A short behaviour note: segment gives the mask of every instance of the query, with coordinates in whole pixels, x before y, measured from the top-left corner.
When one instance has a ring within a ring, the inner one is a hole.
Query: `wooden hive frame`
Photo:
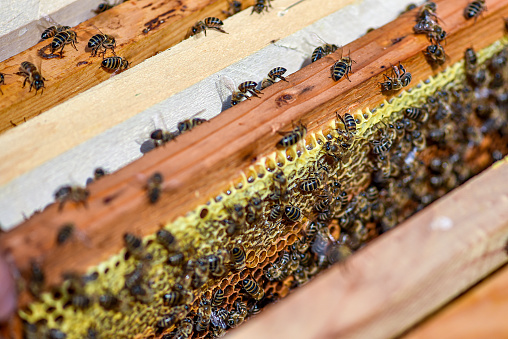
[[[134,231],[144,235],[154,233],[160,220],[171,220],[223,190],[224,181],[219,178],[229,178],[252,163],[253,159],[270,152],[278,138],[272,131],[300,120],[309,121],[309,130],[319,130],[334,117],[335,111],[362,111],[366,108],[379,106],[386,98],[376,89],[386,66],[382,60],[398,59],[412,72],[415,83],[439,72],[428,66],[421,52],[428,43],[425,39],[407,36],[414,22],[411,16],[407,15],[377,31],[346,46],[353,56],[360,54],[365,57],[358,61],[358,69],[351,77],[352,83],[341,82],[341,86],[323,82],[321,78],[328,77],[330,64],[337,58],[325,58],[289,78],[289,83],[267,89],[261,101],[241,105],[230,110],[188,135],[181,136],[182,141],[170,150],[155,150],[139,161],[111,176],[92,185],[88,210],[74,206],[67,206],[61,214],[55,204],[2,238],[2,245],[10,249],[19,267],[25,269],[31,257],[37,257],[44,253],[50,283],[55,282],[66,267],[73,266],[81,271],[122,248],[121,235],[127,231]],[[508,9],[500,3],[489,3],[489,11],[475,23],[465,23],[456,10],[456,5],[439,3],[440,14],[450,28],[447,51],[451,64],[462,59],[464,37],[480,49],[503,37],[504,28],[499,16],[508,16]],[[485,257],[480,256],[478,269],[471,280],[467,279],[441,291],[440,300],[437,296],[429,310],[506,260],[500,250],[504,245],[505,226],[506,216],[498,214],[500,222],[490,224],[495,235],[483,240],[482,245],[488,244]],[[89,249],[77,243],[78,250],[53,247],[50,239],[35,246],[12,247],[17,243],[23,243],[23,238],[30,232],[35,240],[50,229],[54,232],[66,220],[79,220],[77,226],[90,234],[91,242],[100,246]],[[162,194],[160,205],[155,208],[146,206],[143,188],[133,183],[139,173],[151,174],[156,169],[170,179],[169,191],[179,196],[178,201]],[[361,272],[369,255],[376,247],[372,246],[350,260],[356,272]],[[467,239],[461,242],[465,247],[453,250],[435,265],[439,267],[471,247]],[[417,238],[416,227],[412,226],[410,235],[408,225],[391,234],[393,239],[397,234],[404,239]],[[487,179],[479,185],[495,182],[507,167],[501,164],[496,171],[486,172]],[[455,229],[448,236],[438,239],[439,244],[445,246],[462,232]],[[388,236],[376,244],[381,254],[391,240]],[[204,160],[200,154],[205,145],[214,145],[215,151],[207,147],[211,154]],[[394,329],[394,322],[388,322],[386,334],[392,335],[403,329]],[[452,200],[451,196],[434,208],[443,211]],[[236,126],[228,130],[227,139],[223,138],[223,126]],[[327,281],[334,281],[338,272],[329,272]],[[428,220],[435,212],[427,212],[419,217]],[[354,276],[346,280],[345,287],[355,282]],[[110,204],[104,205],[104,199],[115,196]],[[380,317],[371,324],[376,331],[375,325],[384,319]],[[364,99],[360,104],[356,101],[360,92]],[[209,175],[196,180],[197,175],[204,172]],[[503,211],[504,206],[494,205],[495,210]],[[407,37],[396,43],[391,41],[402,36]],[[413,287],[422,282],[408,282]],[[229,159],[228,167],[223,166],[225,159]],[[454,220],[452,215],[453,224],[460,223],[461,219]],[[470,222],[471,229],[477,226],[475,222]],[[372,327],[367,326],[360,331],[368,331]],[[326,279],[321,279],[322,286],[326,286]],[[465,188],[454,193],[459,196]],[[250,331],[247,326],[239,331]],[[429,264],[429,273],[435,267]],[[116,192],[122,192],[116,200]],[[295,295],[293,303],[299,302]],[[489,31],[489,40],[484,38]],[[201,140],[192,144],[190,140]],[[468,189],[476,190],[478,185]],[[422,225],[421,232],[427,232]],[[255,130],[248,126],[258,126]],[[500,195],[505,191],[500,187]],[[106,240],[107,246],[101,247]],[[100,256],[96,254],[100,247]]]

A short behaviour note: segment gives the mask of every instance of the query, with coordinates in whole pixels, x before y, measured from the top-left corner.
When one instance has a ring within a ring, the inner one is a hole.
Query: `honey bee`
[[[77,203],[82,203],[87,208],[87,200],[89,195],[89,191],[85,188],[78,186],[64,185],[59,188],[54,194],[55,201],[59,203],[59,212],[63,209],[65,202],[69,201],[73,201]]]
[[[105,56],[107,49],[111,49],[112,53],[116,56],[114,49],[116,46],[116,40],[113,36],[105,34],[96,27],[94,26],[100,33],[95,35],[90,38],[87,45],[91,50],[91,56],[94,57],[101,54]],[[99,51],[102,47],[104,51]]]
[[[115,71],[124,70],[128,68],[129,66],[129,62],[124,58],[118,56],[114,56],[112,57],[108,57],[103,59],[101,63],[101,67],[108,71],[112,71],[115,70]]]
[[[229,259],[229,255],[228,251],[224,250],[220,250],[213,254],[208,256],[207,258],[209,266],[209,270],[212,275],[217,277],[221,277],[226,274],[227,270],[225,264]]]
[[[283,270],[277,265],[272,263],[265,271],[264,274],[267,279],[271,281],[277,280],[282,276],[283,272]]]
[[[179,132],[179,134],[189,131],[195,127],[207,121],[206,119],[199,118],[195,118],[195,116],[200,114],[204,112],[206,110],[201,110],[201,111],[193,115],[191,118],[178,123],[177,128]]]
[[[233,262],[235,269],[239,271],[245,268],[246,264],[246,258],[244,249],[239,245],[235,245],[231,251],[232,262]]]
[[[15,74],[25,76],[25,79],[23,83],[23,88],[25,87],[27,80],[30,84],[29,91],[30,92],[33,86],[35,89],[35,95],[40,88],[41,90],[41,96],[45,87],[44,82],[46,80],[34,64],[28,61],[21,62],[20,71]]]
[[[231,106],[237,105],[239,103],[245,99],[250,100],[250,97],[240,91],[237,91],[235,85],[234,81],[230,78],[226,76],[221,76],[220,78],[225,87],[232,93],[231,96],[230,102]]]
[[[387,152],[391,147],[393,142],[391,141],[393,140],[387,137],[385,137],[380,140],[375,140],[371,142],[374,144],[373,151],[374,154],[383,154]]]
[[[157,333],[162,333],[166,329],[174,325],[179,321],[183,319],[189,314],[190,308],[188,305],[183,305],[181,306],[177,306],[172,308],[168,314],[167,314],[156,322],[155,326],[157,329]]]
[[[343,123],[345,130],[345,132],[341,131],[341,133],[345,136],[347,140],[352,139],[354,139],[355,133],[356,135],[357,126],[356,121],[353,116],[349,113],[345,113],[344,118],[340,116],[338,112],[336,112],[336,115],[339,120]]]
[[[212,307],[217,308],[221,306],[223,304],[224,300],[224,291],[220,288],[215,291],[215,292],[212,299]]]
[[[163,182],[164,180],[162,175],[160,172],[156,172],[151,176],[149,177],[145,186],[145,188],[147,192],[148,199],[151,204],[155,204],[159,199],[161,195],[163,188]]]
[[[213,327],[218,328],[226,329],[227,325],[226,326],[226,322],[229,316],[228,311],[222,308],[218,308],[214,310],[213,309],[210,319],[213,326]]]
[[[256,89],[257,83],[253,81],[245,81],[238,86],[238,90],[243,93],[246,94],[248,93],[252,95],[251,96],[259,97],[258,93],[259,94],[262,94],[262,92]]]
[[[183,286],[177,283],[174,288],[177,289],[163,295],[163,301],[164,305],[172,307],[177,306],[184,304],[189,304],[193,302],[194,296],[192,292],[185,290]]]
[[[51,43],[51,52],[53,55],[56,50],[60,49],[60,57],[63,57],[63,51],[64,47],[68,44],[71,44],[77,51],[77,48],[75,44],[78,43],[77,39],[77,35],[75,31],[69,29],[69,30],[62,31],[58,33],[54,36],[53,40]]]
[[[349,51],[349,56],[345,57],[343,57],[334,64],[331,68],[331,76],[334,81],[338,81],[344,77],[345,75],[349,82],[352,82],[349,78],[348,74],[351,73],[352,63],[356,63],[356,61],[352,59],[351,60],[350,53]]]
[[[85,309],[91,306],[92,301],[88,296],[83,293],[79,293],[72,296],[71,301],[72,305],[77,309]]]
[[[27,286],[28,290],[33,297],[38,298],[43,290],[45,281],[45,275],[41,267],[35,260],[31,260],[30,265],[30,275],[29,280]]]
[[[241,2],[237,0],[233,0],[233,1],[228,0],[228,10],[226,11],[223,10],[222,13],[226,15],[228,17],[240,12],[241,10],[242,4]]]
[[[407,108],[404,110],[404,114],[409,118],[415,121],[423,123],[427,121],[428,117],[428,113],[422,109],[414,107],[410,107],[412,108]]]
[[[196,289],[201,287],[208,282],[208,277],[210,270],[210,264],[207,258],[203,258],[193,262],[189,265],[193,268],[194,276],[192,280],[192,286]]]
[[[485,0],[475,0],[468,4],[464,11],[464,16],[466,20],[472,19],[473,18],[477,19],[477,18],[483,11],[487,10],[486,6],[485,5]]]
[[[373,202],[377,201],[379,197],[379,190],[374,186],[369,186],[367,190],[366,191],[366,197],[368,201],[372,203]]]
[[[70,223],[67,223],[60,227],[57,234],[56,242],[59,246],[63,244],[73,235],[74,231],[74,224]]]
[[[276,79],[279,79],[283,81],[287,81],[285,77],[283,77],[283,74],[285,74],[287,70],[288,69],[286,69],[282,67],[275,67],[268,73],[268,77],[271,79],[275,82]]]
[[[284,214],[287,219],[293,222],[297,222],[300,220],[301,216],[301,211],[298,207],[289,205],[284,207]]]
[[[207,17],[202,21],[198,21],[195,25],[190,28],[188,33],[187,36],[188,37],[195,35],[203,31],[206,37],[206,29],[213,29],[219,32],[229,34],[220,27],[223,26],[223,22],[219,19],[215,17]]]
[[[443,64],[446,60],[446,54],[443,47],[441,45],[437,44],[433,44],[428,46],[424,53],[425,53],[426,57],[433,63],[439,65]]]
[[[114,4],[110,4],[109,1],[105,1],[105,2],[99,4],[97,8],[92,12],[96,12],[94,13],[99,14],[114,7],[116,5]]]
[[[304,192],[310,192],[318,189],[318,188],[320,184],[319,180],[315,177],[310,177],[310,178],[303,180],[300,185],[300,189]]]
[[[0,72],[0,86],[5,84],[5,76],[6,74]],[[3,92],[0,87],[0,92],[3,96]]]
[[[445,40],[447,35],[446,31],[443,30],[442,27],[436,24],[437,25],[432,26],[431,32],[430,30],[427,34],[427,35],[431,43],[436,43],[434,44],[440,45],[440,42]]]
[[[190,318],[185,318],[185,319],[181,321],[178,327],[174,336],[173,335],[173,339],[186,339],[190,337],[193,331],[193,320]]]
[[[427,1],[422,7],[419,12],[418,15],[419,19],[423,19],[426,20],[431,17],[437,20],[438,18],[436,14],[437,7],[436,3],[429,1]]]
[[[249,202],[245,208],[246,212],[246,221],[251,224],[255,223],[259,218],[259,215],[262,213],[263,209],[263,201],[261,198],[257,197],[253,197]]]
[[[271,0],[256,0],[256,2],[253,7],[251,14],[251,15],[255,12],[259,14],[263,12],[263,10],[264,10],[268,11],[268,7],[272,7],[270,3]]]
[[[179,252],[169,256],[166,262],[171,266],[180,266],[184,261],[184,254]]]
[[[167,251],[171,253],[171,252],[176,251],[175,250],[177,246],[176,240],[172,233],[164,228],[163,228],[156,232],[156,238],[159,243],[166,248]]]
[[[284,136],[277,144],[278,149],[279,148],[287,148],[292,146],[296,144],[305,138],[307,131],[307,129],[305,125],[301,124],[300,125],[295,127],[291,132],[279,132],[279,134],[283,134]]]
[[[99,296],[98,301],[99,299],[99,305],[105,309],[108,310],[117,310],[121,304],[121,300],[111,293],[107,292]]]
[[[412,78],[411,73],[407,72],[403,66],[399,62],[399,66],[392,66],[392,70],[394,74],[393,78],[388,76],[384,74],[387,80],[381,84],[381,89],[384,93],[384,91],[393,91],[401,89],[403,87],[408,86]]]
[[[42,34],[41,35],[41,40],[45,40],[53,37],[57,34],[64,31],[70,30],[71,28],[72,27],[68,26],[54,25],[56,26],[51,26],[44,30]]]
[[[49,339],[63,339],[67,338],[67,334],[59,329],[52,328],[48,331],[47,335]]]
[[[256,300],[261,300],[264,296],[264,290],[260,288],[256,281],[250,278],[245,278],[242,282],[243,287],[246,292],[252,297]]]
[[[151,255],[146,253],[145,248],[141,239],[130,233],[125,233],[123,237],[127,253],[132,256],[138,260],[149,260],[151,259]]]
[[[323,57],[332,53],[339,49],[339,46],[338,46],[334,44],[330,44],[325,41],[318,36],[317,34],[313,33],[313,37],[317,40],[323,44],[324,45],[316,47],[314,50],[311,57],[311,62],[315,62]]]

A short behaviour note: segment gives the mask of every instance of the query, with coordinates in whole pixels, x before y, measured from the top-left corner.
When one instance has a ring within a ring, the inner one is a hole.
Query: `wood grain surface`
[[[417,214],[393,230],[384,234],[341,264],[336,265],[279,303],[270,307],[257,317],[231,332],[227,337],[231,339],[278,338],[326,339],[331,338],[393,338],[430,313],[438,309],[472,284],[506,262],[508,258],[505,249],[508,236],[508,186],[498,184],[508,173],[508,161],[501,165],[487,170]],[[482,290],[460,299],[439,317],[433,319],[404,338],[505,338],[507,331],[505,316],[508,305],[506,287],[508,271],[487,289]]]

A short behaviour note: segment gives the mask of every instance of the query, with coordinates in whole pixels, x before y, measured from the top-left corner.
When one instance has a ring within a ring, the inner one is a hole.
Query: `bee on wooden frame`
[[[222,10],[222,13],[226,15],[228,17],[240,12],[242,9],[242,5],[241,1],[235,0],[229,1],[231,0],[227,0],[228,6],[228,10],[226,11]]]
[[[113,4],[110,4],[109,1],[106,0],[98,5],[98,6],[95,10],[91,10],[97,14],[99,14],[108,10],[114,7],[123,2],[128,1],[126,0],[120,0]]]
[[[237,104],[246,99],[249,100],[251,98],[244,93],[236,89],[235,83],[234,82],[230,77],[223,75],[220,78],[220,83],[224,85],[231,93],[231,97],[230,102],[231,106],[237,105]],[[222,91],[219,91],[220,96],[221,94],[221,98],[222,100],[225,95]]]
[[[127,69],[129,67],[129,63],[125,58],[117,56],[112,56],[114,57],[108,57],[103,59],[101,63],[101,67],[107,71],[115,71],[115,73],[119,71]]]
[[[284,135],[284,136],[277,144],[277,148],[287,148],[292,146],[296,144],[304,139],[307,133],[307,129],[306,126],[301,123],[299,123],[301,124],[295,127],[294,127],[292,131],[288,132],[282,132],[278,131],[278,133]]]
[[[0,86],[5,84],[5,75],[8,75],[1,72],[0,73]],[[3,92],[0,87],[0,92],[3,96]]]
[[[317,35],[318,34],[313,33],[314,38],[320,42],[322,43],[322,45],[315,48],[312,54],[311,58],[311,62],[314,62],[336,51],[336,50],[340,48],[340,46],[334,44],[330,44],[325,41]]]
[[[75,31],[69,29],[69,30],[62,31],[56,34],[53,39],[50,46],[51,46],[51,54],[54,54],[56,50],[60,49],[60,54],[59,52],[61,59],[63,56],[63,50],[65,46],[69,44],[76,49],[76,52],[78,50],[75,44],[78,43],[77,39],[77,35]]]
[[[243,93],[245,94],[249,93],[252,96],[259,97],[258,93],[259,94],[262,94],[262,92],[256,89],[257,85],[257,83],[253,81],[245,81],[238,86],[238,90]]]
[[[38,24],[39,27],[44,30],[43,31],[41,35],[41,41],[44,40],[48,40],[46,39],[52,38],[58,33],[62,32],[63,31],[69,30],[72,28],[69,26],[65,26],[61,25],[56,22],[49,16],[43,16],[40,21],[43,21],[44,26]]]
[[[196,113],[188,119],[180,122],[177,125],[177,127],[179,134],[189,131],[195,127],[203,123],[208,121],[208,120],[201,118],[196,118],[196,116],[201,114],[207,109],[204,109]]]
[[[27,81],[30,83],[29,92],[31,91],[32,87],[35,88],[35,95],[40,88],[41,90],[41,96],[45,87],[44,82],[46,80],[36,66],[32,63],[28,61],[21,62],[20,71],[15,74],[26,77],[23,83],[23,89],[25,86]]]
[[[59,203],[59,211],[63,209],[64,204],[68,201],[72,201],[78,203],[80,203],[87,207],[87,201],[89,194],[88,189],[75,185],[64,185],[59,188],[54,194],[55,201]]]
[[[348,57],[342,57],[341,55],[341,59],[336,62],[335,63],[331,68],[331,77],[334,81],[338,81],[344,77],[345,75],[349,82],[351,82],[348,75],[351,73],[352,63],[356,63],[356,61],[352,59],[351,59],[350,55],[350,51]]]
[[[255,12],[259,14],[261,14],[263,11],[264,10],[268,12],[268,7],[272,8],[270,1],[272,0],[256,0],[256,2],[253,7],[251,14],[251,15]]]
[[[428,60],[434,65],[439,65],[443,64],[446,60],[446,54],[443,47],[439,44],[433,44],[428,46],[424,53]]]
[[[94,26],[100,33],[95,35],[90,38],[87,45],[91,50],[91,56],[93,57],[102,54],[103,58],[105,56],[107,49],[111,49],[112,53],[116,56],[114,49],[116,46],[116,41],[114,37],[110,35],[104,33],[98,28]],[[102,51],[98,51],[102,48]]]
[[[386,79],[381,85],[381,91],[386,92],[398,90],[404,87],[408,86],[412,78],[411,73],[407,72],[403,66],[399,62],[399,66],[392,66],[392,70],[395,77],[390,77],[385,74],[384,75]]]
[[[282,67],[275,67],[268,73],[268,77],[264,79],[261,83],[261,89],[264,89],[270,86],[275,83],[277,79],[279,79],[287,82],[286,78],[282,75],[288,70]]]
[[[475,0],[468,4],[464,11],[464,16],[466,20],[472,19],[473,18],[477,19],[478,17],[482,12],[487,10],[486,6],[485,5],[485,0]]]
[[[198,21],[195,25],[190,28],[187,34],[187,37],[193,36],[201,32],[204,32],[205,37],[206,35],[206,29],[212,29],[222,33],[228,34],[227,32],[222,29],[223,23],[219,18],[213,17],[207,17],[202,21]]]

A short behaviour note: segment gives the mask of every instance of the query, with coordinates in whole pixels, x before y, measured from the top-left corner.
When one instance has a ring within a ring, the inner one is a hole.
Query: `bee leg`
[[[24,88],[28,79],[28,77],[26,76],[24,81],[23,84],[22,88]]]

